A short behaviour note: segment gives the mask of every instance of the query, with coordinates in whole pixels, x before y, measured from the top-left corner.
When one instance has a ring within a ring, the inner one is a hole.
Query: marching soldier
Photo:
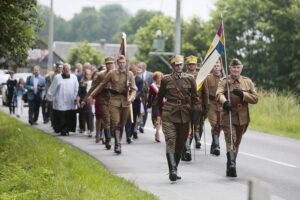
[[[200,116],[199,120],[194,123],[190,125],[189,137],[187,139],[185,143],[183,152],[182,153],[182,160],[185,161],[190,161],[192,160],[191,151],[191,147],[190,147],[193,137],[194,137],[196,144],[196,148],[200,148],[201,144],[200,142],[203,131],[204,121],[207,113],[208,107],[208,88],[206,82],[204,82],[203,85],[199,91],[197,91],[201,104]],[[197,76],[198,72],[196,69],[197,65],[197,60],[198,60],[196,56],[189,56],[186,58],[187,68],[187,74],[188,74],[192,75],[195,80]]]
[[[111,127],[115,140],[115,145],[114,150],[116,154],[121,154],[121,142],[123,133],[123,129],[128,117],[130,104],[132,103],[135,98],[137,88],[135,83],[134,76],[132,72],[128,71],[128,75],[126,70],[127,62],[125,56],[121,55],[117,58],[118,69],[116,70],[110,71],[104,78],[101,84],[96,87],[87,99],[88,100],[96,96],[104,90],[109,83],[111,85],[110,94],[109,107],[111,119]]]
[[[241,75],[243,67],[242,63],[237,59],[232,59],[230,66],[230,74],[227,78],[223,78],[219,83],[216,93],[216,98],[219,103],[223,106],[223,110],[221,116],[221,127],[224,132],[225,136],[226,147],[227,153],[227,163],[226,176],[231,177],[236,177],[236,160],[239,148],[243,135],[246,131],[250,121],[248,104],[256,104],[258,101],[258,95],[256,91],[255,87],[252,81],[248,78]],[[229,123],[229,113],[231,113],[232,124]],[[227,89],[227,83],[230,86]],[[232,125],[232,133],[230,129]],[[230,98],[229,102],[228,94]]]
[[[166,155],[168,163],[169,169],[169,178],[172,182],[182,178],[177,175],[177,169],[181,156],[184,144],[187,138],[191,119],[191,117],[194,122],[196,120],[198,111],[200,110],[200,101],[197,96],[196,89],[196,85],[195,81],[193,77],[187,74],[182,72],[183,66],[183,56],[177,55],[172,57],[170,62],[173,68],[172,74],[167,75],[163,77],[159,91],[157,97],[154,102],[154,106],[158,106],[163,101],[164,97],[166,100],[162,109],[162,129],[165,136],[166,146]]]
[[[110,93],[109,91],[111,87],[108,83],[105,88],[96,96],[97,109],[96,118],[96,143],[98,143],[101,138],[102,134],[102,128],[104,129],[105,143],[106,148],[109,150],[111,147],[110,140],[111,142],[110,123],[109,102],[110,97]],[[105,76],[111,71],[115,69],[115,58],[113,57],[106,57],[105,60],[105,64],[106,70],[98,72],[96,74],[91,88],[87,94],[87,96],[91,96],[89,95],[94,92],[94,91],[100,83],[101,84],[104,79]]]
[[[222,77],[221,68],[221,62],[219,58],[218,60],[214,66],[212,73],[209,74],[206,79],[206,82],[208,86],[209,96],[209,107],[207,116],[211,126],[212,142],[210,152],[212,154],[218,156],[220,155],[220,150],[219,139],[221,127],[220,126],[221,112],[220,114],[221,109],[220,105],[216,100],[216,89],[217,91],[218,84]]]

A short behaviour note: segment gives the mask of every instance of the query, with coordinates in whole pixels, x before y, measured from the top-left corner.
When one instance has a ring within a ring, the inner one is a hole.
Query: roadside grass
[[[300,139],[300,110],[299,99],[297,103],[297,99],[296,96],[288,92],[284,93],[280,93],[276,91],[259,91],[259,99],[258,104],[254,105],[250,105],[250,118],[251,116],[250,128],[254,130],[262,131],[267,133],[289,137],[297,139]]]
[[[132,183],[118,177],[114,176],[101,166],[101,164],[92,158],[76,149],[38,130],[30,128],[30,127],[17,121],[0,112],[0,199],[3,200],[13,199],[32,200],[36,199],[41,200],[49,199],[54,200],[66,199],[73,200],[103,200],[110,199],[114,200],[151,199],[157,199],[154,195],[141,190]]]

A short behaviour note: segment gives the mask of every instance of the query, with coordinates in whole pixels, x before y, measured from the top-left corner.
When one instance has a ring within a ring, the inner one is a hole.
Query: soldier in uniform
[[[110,126],[110,116],[109,109],[110,91],[109,93],[110,88],[110,84],[107,84],[105,88],[95,97],[97,105],[96,105],[98,109],[96,115],[96,142],[97,144],[100,140],[102,135],[102,128],[104,131],[105,141],[105,145],[108,150],[112,147],[110,143],[111,139]],[[91,96],[89,95],[92,94],[99,84],[101,84],[104,79],[105,76],[111,71],[115,69],[115,58],[113,57],[106,57],[105,60],[105,68],[107,69],[99,72],[96,72],[94,82],[93,80],[92,86],[88,93],[87,92],[87,96]]]
[[[209,96],[209,107],[207,116],[211,126],[212,143],[211,146],[210,153],[214,155],[219,156],[220,154],[220,150],[219,139],[221,127],[220,126],[221,109],[220,105],[216,100],[216,92],[218,85],[218,84],[222,77],[221,68],[222,70],[221,62],[220,58],[218,60],[214,66],[212,73],[209,74],[206,79],[206,82],[208,86]]]
[[[168,163],[169,169],[169,178],[172,182],[177,180],[182,178],[177,175],[177,169],[181,156],[184,144],[187,138],[191,119],[195,122],[197,112],[200,108],[200,101],[197,95],[196,88],[196,84],[193,76],[187,74],[182,72],[183,66],[183,56],[177,55],[172,57],[170,62],[173,68],[172,74],[166,75],[162,79],[160,88],[154,103],[155,106],[159,106],[165,97],[166,100],[162,108],[162,129],[165,136],[166,146],[166,155]]]
[[[192,124],[190,126],[189,136],[186,141],[184,147],[182,158],[183,161],[190,161],[192,160],[191,151],[191,144],[193,137],[194,137],[196,144],[196,148],[200,148],[201,144],[200,142],[203,131],[204,121],[207,113],[208,107],[208,88],[206,82],[204,82],[201,88],[197,93],[199,97],[201,104],[200,116],[199,120]],[[186,57],[187,68],[187,72],[185,73],[192,75],[195,80],[197,76],[198,72],[196,69],[198,60],[196,56],[190,56]]]
[[[109,108],[111,119],[111,127],[115,140],[115,145],[114,150],[116,154],[121,154],[121,141],[123,133],[123,129],[128,117],[130,104],[134,101],[136,94],[137,87],[136,86],[134,76],[132,72],[128,71],[128,74],[126,74],[127,61],[124,55],[120,55],[117,60],[118,68],[117,70],[110,71],[104,78],[101,84],[99,84],[87,98],[88,101],[93,97],[97,96],[100,93],[106,88],[109,83],[111,87],[110,92]]]
[[[221,114],[221,127],[224,132],[225,136],[226,147],[227,153],[227,163],[226,176],[231,177],[237,177],[236,168],[236,160],[239,148],[243,135],[246,131],[250,121],[248,104],[256,104],[258,101],[258,95],[256,91],[255,87],[252,81],[248,78],[241,75],[243,67],[242,63],[237,59],[232,59],[230,66],[230,74],[227,78],[223,78],[219,83],[216,93],[216,98],[219,103],[223,106],[223,110]],[[232,125],[229,124],[229,115],[230,111],[231,113]],[[230,101],[228,97],[227,83],[229,86],[229,93]],[[232,133],[230,130],[230,126],[232,126]]]

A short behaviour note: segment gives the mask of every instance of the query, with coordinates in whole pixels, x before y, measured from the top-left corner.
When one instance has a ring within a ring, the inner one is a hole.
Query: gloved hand
[[[200,119],[201,112],[197,111],[193,111],[192,114],[191,119],[193,124],[195,124],[195,122],[198,122],[196,121]]]
[[[223,104],[223,108],[228,114],[230,110],[231,111],[232,111],[232,107],[230,102],[229,101],[225,101]]]
[[[242,101],[244,96],[244,95],[242,90],[238,89],[234,89],[233,91],[233,95],[234,93],[235,95],[240,97]]]

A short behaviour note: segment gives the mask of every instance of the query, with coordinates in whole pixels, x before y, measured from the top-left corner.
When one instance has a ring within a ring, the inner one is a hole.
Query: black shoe
[[[144,133],[144,131],[143,127],[140,127],[139,130],[140,133]]]
[[[182,154],[182,160],[185,161],[191,161],[192,159],[190,144],[190,140],[188,137],[187,140],[186,140]]]
[[[133,132],[133,139],[138,139],[138,135],[137,132]]]
[[[127,138],[127,143],[130,144],[132,143],[131,138]]]
[[[48,119],[43,122],[45,124],[47,124],[49,121],[49,119]]]
[[[27,122],[31,125],[33,125],[33,122],[30,120]]]
[[[229,152],[227,152],[227,163],[226,176],[229,177],[237,177],[236,168],[236,156],[237,154],[231,151]]]

